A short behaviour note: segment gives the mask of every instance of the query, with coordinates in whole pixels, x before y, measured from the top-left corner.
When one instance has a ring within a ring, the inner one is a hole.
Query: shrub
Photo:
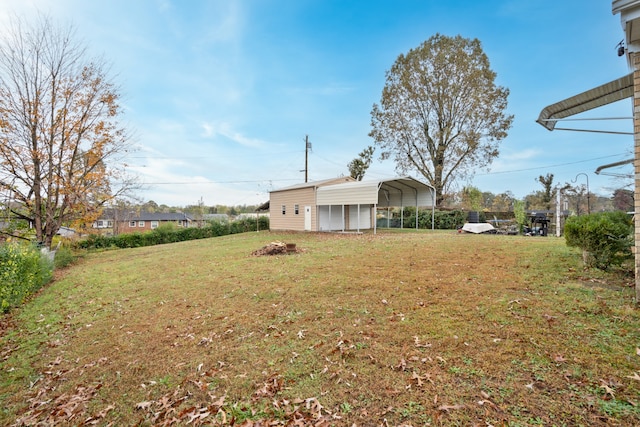
[[[633,244],[633,221],[629,215],[620,211],[614,212],[603,212],[586,215],[570,217],[566,220],[564,231],[567,246],[582,248],[585,266],[606,270],[609,266],[618,265],[632,256],[631,248]]]
[[[72,251],[66,246],[61,246],[56,252],[54,260],[54,268],[62,268],[66,267],[70,265],[75,261],[75,257]]]
[[[467,216],[467,212],[459,210],[445,211],[436,210],[433,215],[434,219],[435,229],[454,230],[461,226],[466,222]],[[423,229],[431,229],[432,210],[428,209],[420,209],[418,216],[418,228]],[[403,224],[404,228],[415,228],[415,207],[404,208],[404,219]],[[386,225],[386,219],[378,223],[385,227]]]
[[[37,290],[51,279],[53,266],[51,261],[35,247],[31,245],[22,245],[9,243],[0,246],[0,312],[5,312],[23,302],[25,298]]]
[[[150,239],[155,242],[152,244],[158,244],[171,243],[177,241],[176,232],[178,228],[175,223],[167,223],[159,226],[152,231],[152,235]]]
[[[524,202],[520,200],[514,200],[513,206],[514,212],[515,220],[518,226],[518,233],[523,234],[525,226],[527,219]]]

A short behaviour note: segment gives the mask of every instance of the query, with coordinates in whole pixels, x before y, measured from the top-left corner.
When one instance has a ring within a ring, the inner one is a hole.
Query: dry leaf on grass
[[[634,375],[632,376],[626,376],[626,378],[628,378],[638,381],[640,381],[640,374],[639,376],[638,372],[634,372]]]
[[[451,410],[457,410],[462,409],[466,406],[465,405],[461,405],[460,404],[456,405],[442,405],[438,407],[438,410],[445,412],[449,412]]]

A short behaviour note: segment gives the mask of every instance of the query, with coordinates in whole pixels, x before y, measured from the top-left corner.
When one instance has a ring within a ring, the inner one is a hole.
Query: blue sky
[[[592,173],[599,166],[633,157],[631,136],[547,130],[535,122],[543,107],[629,73],[624,57],[617,57],[616,46],[624,37],[619,16],[611,13],[611,1],[581,0],[546,1],[514,0],[381,1],[311,0],[3,0],[0,6],[0,27],[4,26],[12,13],[30,19],[40,11],[50,15],[56,22],[73,24],[92,55],[102,56],[112,64],[112,73],[123,94],[124,121],[132,129],[136,150],[127,161],[132,171],[139,174],[147,188],[139,192],[140,198],[174,206],[227,204],[252,204],[267,201],[269,190],[304,182],[304,139],[307,134],[313,147],[309,157],[309,181],[348,175],[347,163],[373,142],[369,135],[371,106],[379,101],[387,72],[399,54],[407,52],[436,33],[480,39],[500,85],[510,89],[508,113],[515,115],[514,124],[489,170],[478,170],[473,181],[459,183],[495,193],[510,191],[519,198],[543,188],[534,178],[553,172],[556,183],[586,183],[587,173],[591,191],[605,196],[628,182]],[[565,126],[632,132],[632,120],[561,123]],[[586,113],[584,117],[631,117],[630,99]],[[380,162],[377,157],[364,179],[380,179],[397,176],[392,161]]]

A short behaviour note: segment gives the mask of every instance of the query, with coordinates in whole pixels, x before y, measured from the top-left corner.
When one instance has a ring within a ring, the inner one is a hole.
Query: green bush
[[[603,212],[586,215],[570,217],[565,223],[564,234],[567,246],[582,248],[585,266],[605,270],[614,265],[619,265],[624,261],[632,256],[631,248],[633,244],[633,221],[630,215],[620,211],[614,212]]]
[[[75,257],[71,249],[65,246],[61,246],[56,252],[54,260],[54,268],[62,268],[66,267],[70,265],[75,261]]]
[[[34,246],[9,243],[0,245],[0,312],[6,312],[11,308],[21,304],[26,298],[45,284],[52,278],[53,263]]]
[[[460,210],[444,211],[436,210],[433,214],[435,226],[433,228],[443,230],[454,230],[461,226],[466,222],[468,213]],[[429,209],[420,209],[418,216],[418,229],[431,229],[432,215],[432,211]],[[404,216],[403,224],[404,228],[415,228],[416,220],[414,207],[405,207],[403,212]],[[378,223],[384,228],[386,225],[386,218]]]

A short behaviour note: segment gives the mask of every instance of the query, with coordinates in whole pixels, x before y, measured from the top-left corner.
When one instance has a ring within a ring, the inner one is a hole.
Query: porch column
[[[634,219],[635,229],[634,233],[635,241],[634,249],[635,265],[635,282],[636,304],[640,304],[640,52],[631,52],[633,68],[634,91],[633,104],[634,146],[634,204]]]

